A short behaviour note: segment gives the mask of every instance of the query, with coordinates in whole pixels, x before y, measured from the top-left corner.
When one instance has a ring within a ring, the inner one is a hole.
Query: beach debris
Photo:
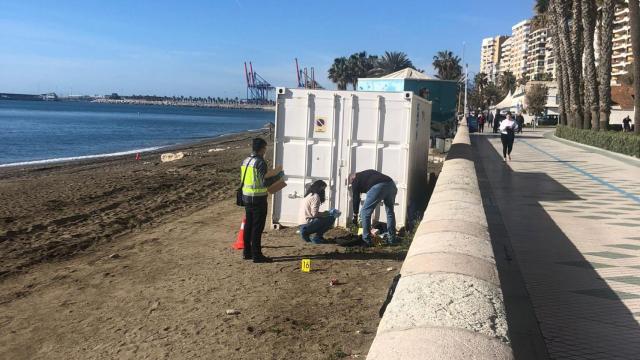
[[[151,305],[151,306],[148,311],[149,314],[153,313],[159,306],[159,302],[157,301],[155,302]]]
[[[387,272],[392,271],[395,269],[392,267],[388,267],[386,270]]]
[[[178,152],[176,153],[165,153],[161,155],[161,161],[164,162],[169,162],[178,160],[182,159],[185,155],[186,154],[182,152]]]
[[[141,160],[141,156],[140,153],[136,153],[135,160],[137,161]]]
[[[114,253],[114,254],[109,255],[109,258],[113,259],[117,259],[121,257],[118,253]]]
[[[235,309],[227,309],[226,312],[227,315],[236,315],[240,314],[240,311]]]
[[[214,149],[209,149],[208,151],[209,153],[223,151],[228,149],[222,148],[212,148]]]
[[[336,278],[331,278],[329,284],[331,286],[335,286],[340,285],[340,283],[338,279]]]

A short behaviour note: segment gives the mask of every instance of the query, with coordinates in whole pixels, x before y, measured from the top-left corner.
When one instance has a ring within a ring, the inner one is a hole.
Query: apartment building
[[[556,67],[554,51],[552,43],[549,38],[550,34],[547,34],[547,39],[545,51],[545,68],[544,72],[547,74],[551,74],[551,78],[556,81]]]
[[[508,38],[508,36],[495,36],[497,37],[485,38],[482,42],[480,71],[486,74],[490,82],[495,82],[498,71],[498,65],[500,61],[502,52],[502,45]]]
[[[512,50],[512,45],[514,40],[513,37],[509,37],[502,43],[501,47],[499,60],[496,66],[496,74],[502,73],[506,71],[512,71],[511,65],[513,57]]]
[[[627,74],[626,66],[633,62],[629,15],[629,10],[628,1],[625,1],[625,5],[617,5],[614,22],[613,39],[612,70],[612,84],[620,84],[619,80],[622,75]]]
[[[526,71],[525,73],[528,80],[543,80],[547,71],[547,61],[548,45],[547,47],[548,39],[548,32],[546,28],[542,28],[531,31],[527,39],[527,50]]]
[[[528,39],[531,32],[531,20],[525,20],[512,27],[512,37],[510,67],[510,71],[515,75],[516,79],[519,79],[526,76],[528,67],[527,65],[528,53]]]
[[[491,81],[495,81],[497,76],[502,72],[509,71],[513,73],[518,80],[525,76],[528,80],[536,80],[547,79],[547,73],[555,80],[556,61],[547,29],[534,29],[530,20],[525,20],[512,27],[512,37],[505,37],[501,42],[497,41],[498,37],[483,39],[481,71],[488,74]],[[621,77],[627,74],[627,68],[633,61],[628,0],[617,6],[615,14],[613,36],[612,73],[612,85],[620,85]],[[597,41],[595,41],[596,53],[596,60],[599,54]]]

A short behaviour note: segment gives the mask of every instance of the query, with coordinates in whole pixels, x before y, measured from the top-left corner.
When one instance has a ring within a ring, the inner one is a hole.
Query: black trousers
[[[267,213],[267,196],[262,197],[254,197],[250,203],[245,202],[245,207],[246,221],[244,229],[244,248],[243,252],[245,256],[253,256],[254,258],[262,256],[261,243],[261,238],[265,225]]]
[[[515,137],[513,134],[501,134],[501,139],[503,147],[503,157],[506,158],[508,154],[512,152],[513,145]]]

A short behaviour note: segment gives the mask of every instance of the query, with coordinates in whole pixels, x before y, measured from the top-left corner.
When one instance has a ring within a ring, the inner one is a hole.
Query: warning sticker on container
[[[315,125],[314,130],[316,132],[326,132],[326,120],[322,117],[317,117],[315,121]]]

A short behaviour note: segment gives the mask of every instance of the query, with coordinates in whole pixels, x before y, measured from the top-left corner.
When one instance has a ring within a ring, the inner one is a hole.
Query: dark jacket
[[[354,214],[357,214],[359,212],[360,200],[360,196],[362,193],[366,193],[374,186],[381,183],[392,182],[394,181],[391,178],[377,171],[373,170],[366,170],[356,174],[355,178],[351,185],[352,189],[353,207]]]

